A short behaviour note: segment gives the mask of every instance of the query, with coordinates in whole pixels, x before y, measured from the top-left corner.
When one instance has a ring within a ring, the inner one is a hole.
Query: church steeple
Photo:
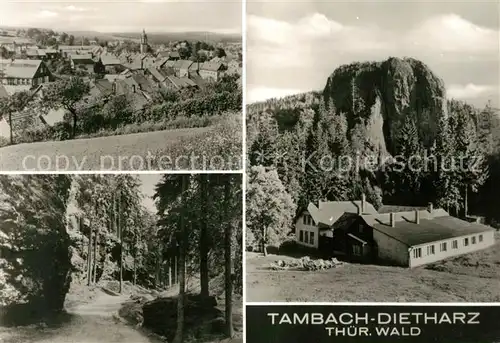
[[[148,39],[146,33],[144,28],[142,32],[140,46],[141,54],[143,54],[147,52],[148,43]]]

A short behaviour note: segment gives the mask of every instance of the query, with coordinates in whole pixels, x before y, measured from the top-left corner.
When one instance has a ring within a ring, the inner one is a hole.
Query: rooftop
[[[393,228],[390,224],[390,214],[372,215],[361,215],[367,224],[371,226],[376,230],[385,234],[403,243],[408,246],[413,246],[451,238],[480,233],[493,230],[493,228],[482,224],[465,221],[455,217],[450,216],[447,212],[441,209],[436,209],[431,213],[425,210],[419,212],[419,225],[415,221],[415,211],[409,212],[394,213],[395,219],[395,224]]]
[[[314,204],[310,203],[307,209],[310,214],[315,222],[316,223],[321,223],[327,225],[331,225],[337,221],[344,213],[353,213],[357,214],[361,208],[362,200],[356,201],[342,201],[326,202],[320,201],[317,208]],[[370,214],[376,214],[377,212],[373,205],[367,201],[365,201],[365,207],[363,213]]]

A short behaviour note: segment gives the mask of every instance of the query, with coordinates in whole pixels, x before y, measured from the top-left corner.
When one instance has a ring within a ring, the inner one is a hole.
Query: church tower
[[[146,33],[144,29],[143,30],[141,37],[140,46],[140,50],[141,54],[145,54],[146,53],[148,49],[148,41]]]

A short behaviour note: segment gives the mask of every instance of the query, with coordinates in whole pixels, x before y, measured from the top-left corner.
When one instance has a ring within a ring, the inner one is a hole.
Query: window
[[[434,245],[429,245],[431,246],[427,246],[427,255],[431,255],[435,254],[435,249]]]
[[[458,242],[459,241],[455,240],[453,241],[452,242],[452,249],[457,249],[458,247]]]
[[[309,243],[312,245],[316,244],[314,242],[314,232],[310,232],[310,238],[309,236],[310,240]]]
[[[413,250],[413,258],[420,258],[422,256],[422,252],[421,248],[417,248]]]
[[[305,231],[305,237],[304,242],[307,243],[309,242],[309,232],[307,231]]]
[[[473,236],[472,239],[472,244],[476,244],[476,236]]]
[[[469,244],[469,238],[464,238],[464,246],[468,246]]]
[[[307,223],[307,215],[304,215],[303,218],[303,224],[306,225]]]
[[[302,242],[303,242],[303,237],[304,231],[302,230],[300,230],[299,235],[299,241]]]
[[[440,251],[443,252],[447,251],[447,244],[448,243],[444,242],[440,244]]]
[[[358,245],[353,245],[352,247],[353,255],[357,256],[361,256],[361,247]]]
[[[479,235],[479,242],[483,242],[483,235],[481,235],[483,234]]]
[[[359,233],[363,233],[363,224],[360,224],[359,227]]]

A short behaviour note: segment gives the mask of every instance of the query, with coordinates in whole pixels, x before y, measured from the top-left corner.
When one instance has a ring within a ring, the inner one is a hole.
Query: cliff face
[[[361,130],[365,132],[367,140],[374,151],[380,150],[396,155],[400,151],[397,143],[400,130],[405,120],[409,115],[413,119],[418,130],[419,139],[425,147],[430,146],[435,138],[439,118],[446,115],[446,94],[443,82],[423,63],[417,60],[409,58],[391,58],[382,62],[355,63],[338,67],[328,79],[323,95],[327,103],[332,100],[338,112],[346,114],[349,130]]]

